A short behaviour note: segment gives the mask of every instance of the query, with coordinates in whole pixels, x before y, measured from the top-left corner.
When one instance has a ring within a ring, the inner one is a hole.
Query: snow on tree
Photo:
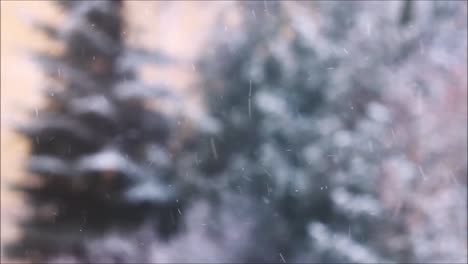
[[[200,86],[204,88],[208,110],[219,124],[219,132],[205,135],[200,142],[200,166],[222,204],[226,191],[240,197],[256,209],[248,214],[258,226],[239,246],[244,249],[235,261],[318,262],[338,262],[429,261],[433,258],[421,251],[435,250],[435,244],[422,246],[421,239],[404,232],[412,232],[422,222],[409,225],[405,217],[395,217],[396,209],[387,207],[382,198],[383,190],[393,186],[381,186],[384,182],[383,171],[390,160],[397,159],[413,168],[418,168],[417,162],[408,158],[407,149],[402,148],[401,142],[395,142],[394,126],[409,126],[401,121],[393,98],[406,88],[394,87],[399,80],[417,82],[422,60],[434,66],[427,73],[439,72],[437,59],[447,61],[466,58],[466,23],[458,19],[466,16],[466,3],[387,3],[349,1],[345,2],[282,3],[258,2],[241,4],[243,23],[238,30],[218,30],[209,43],[217,48],[207,51],[200,61],[203,77]],[[405,182],[404,177],[420,177],[421,169],[407,175],[393,172],[391,177],[400,177],[409,192],[413,183]],[[425,60],[424,50],[453,57]],[[242,206],[232,208],[218,204],[214,214],[223,214],[225,210],[241,210]],[[462,252],[444,256],[456,261],[467,257]],[[406,100],[402,109],[410,109],[414,106]],[[424,86],[431,88],[437,84],[425,81]],[[464,32],[465,38],[455,38],[456,33]],[[466,239],[453,238],[465,245]],[[460,219],[466,219],[461,209]],[[466,161],[463,171],[466,176]],[[431,228],[423,225],[424,231]]]
[[[44,90],[48,101],[47,107],[34,113],[32,121],[18,126],[19,132],[31,141],[31,149],[26,168],[33,178],[40,180],[38,185],[30,181],[19,183],[17,188],[24,193],[32,211],[32,215],[21,223],[23,233],[21,239],[7,249],[9,255],[42,262],[64,255],[87,262],[102,261],[91,253],[90,244],[93,239],[105,237],[108,233],[117,232],[129,233],[147,223],[151,223],[152,229],[162,237],[168,237],[179,228],[179,211],[183,209],[185,196],[180,198],[181,186],[174,176],[173,153],[170,144],[175,137],[174,128],[175,121],[157,109],[149,107],[151,100],[166,100],[171,94],[169,87],[145,84],[137,78],[138,67],[146,63],[154,63],[162,65],[170,61],[164,55],[156,52],[133,48],[126,45],[121,1],[61,1],[57,3],[67,15],[64,23],[56,27],[37,22],[35,26],[50,37],[63,43],[66,49],[60,54],[40,54],[34,55],[50,79]],[[127,253],[114,246],[113,251],[106,253],[105,260],[123,262],[129,259],[121,256]],[[137,260],[144,257],[133,255]]]

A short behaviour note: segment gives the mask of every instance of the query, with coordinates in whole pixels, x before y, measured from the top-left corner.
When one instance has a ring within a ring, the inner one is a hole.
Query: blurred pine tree
[[[237,220],[255,222],[256,226],[237,246],[241,248],[235,260],[241,262],[361,263],[376,263],[391,261],[419,261],[413,238],[403,233],[409,226],[400,218],[395,218],[381,200],[382,181],[382,166],[389,157],[402,155],[402,149],[391,143],[392,122],[396,120],[385,99],[392,89],[392,73],[401,67],[418,67],[421,42],[428,41],[447,20],[442,17],[433,17],[430,12],[436,4],[424,3],[416,18],[408,14],[409,6],[403,6],[403,18],[392,10],[390,4],[354,1],[321,1],[306,3],[264,1],[241,3],[242,25],[237,29],[219,29],[209,43],[215,46],[201,57],[200,66],[202,73],[201,83],[210,114],[216,119],[220,128],[218,132],[201,136],[198,158],[202,175],[207,176],[220,210],[214,210],[212,218],[226,213],[226,209],[239,212],[246,209],[250,217]],[[246,205],[238,204],[233,208],[223,204],[228,193],[242,198]]]
[[[130,233],[133,229],[149,221],[160,236],[167,237],[177,229],[179,213],[183,203],[173,171],[171,151],[168,145],[173,137],[173,121],[155,109],[151,109],[145,102],[169,94],[169,88],[162,86],[151,86],[141,82],[135,77],[138,66],[144,63],[164,64],[168,59],[161,54],[125,46],[122,1],[61,1],[57,3],[66,13],[66,22],[56,27],[37,22],[36,26],[52,38],[64,43],[65,50],[61,55],[37,54],[36,58],[52,81],[45,90],[48,101],[47,107],[32,114],[32,122],[19,126],[17,130],[31,141],[31,151],[27,166],[31,175],[39,179],[39,184],[20,183],[17,188],[24,193],[32,209],[32,216],[21,224],[24,233],[22,239],[7,249],[8,255],[39,261],[47,261],[59,255],[74,256],[84,262],[126,261],[119,249],[115,248],[101,259],[89,256],[88,242],[95,238],[101,238],[111,231]]]

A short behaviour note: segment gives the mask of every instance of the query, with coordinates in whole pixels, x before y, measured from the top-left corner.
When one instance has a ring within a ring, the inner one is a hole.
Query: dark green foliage
[[[178,186],[173,176],[172,156],[168,145],[173,137],[172,121],[157,110],[145,106],[145,101],[161,98],[169,93],[167,87],[152,87],[135,79],[138,66],[144,63],[167,64],[168,58],[156,53],[130,48],[125,45],[121,1],[65,1],[58,2],[66,13],[66,22],[56,28],[38,23],[38,28],[65,44],[65,51],[61,55],[38,54],[36,58],[52,81],[46,91],[48,102],[47,108],[32,113],[33,121],[17,129],[31,141],[31,152],[27,166],[29,172],[40,179],[38,186],[24,183],[16,188],[24,192],[33,212],[31,217],[22,223],[24,233],[21,241],[9,247],[8,252],[15,257],[24,257],[39,261],[61,254],[75,255],[85,261],[93,261],[86,256],[85,244],[87,240],[106,235],[111,229],[124,230],[128,232],[146,222],[151,222],[162,237],[167,237],[177,229],[178,215],[177,210],[183,206],[183,200],[180,196]]]
[[[392,124],[395,120],[384,98],[392,88],[392,72],[407,65],[418,66],[421,41],[433,45],[427,40],[435,33],[433,25],[442,27],[447,20],[437,17],[428,25],[413,21],[405,13],[404,24],[414,23],[405,28],[400,25],[399,15],[391,16],[383,11],[385,5],[378,3],[351,1],[339,2],[326,1],[309,3],[275,2],[256,2],[242,3],[243,25],[228,32],[217,31],[211,43],[217,48],[205,53],[200,62],[203,77],[200,86],[204,88],[209,111],[219,124],[219,132],[201,136],[199,157],[202,174],[209,178],[214,193],[227,192],[240,196],[264,210],[254,209],[251,214],[263,229],[253,231],[245,240],[248,249],[235,260],[242,262],[288,262],[349,263],[392,261],[414,261],[418,258],[405,231],[403,220],[393,217],[380,199],[382,167],[387,159],[402,150],[390,143]],[[390,244],[391,240],[398,240],[400,245]],[[223,210],[215,210],[214,214],[224,214]],[[428,4],[426,10],[432,10],[432,4]],[[421,17],[432,17],[427,12]]]
[[[367,64],[365,69],[344,69],[351,61],[342,49],[334,54],[325,49],[325,45],[339,46],[340,41],[333,36],[343,36],[349,31],[336,25],[328,31],[340,30],[328,38],[312,41],[304,25],[287,14],[286,9],[270,6],[268,14],[252,18],[250,10],[260,15],[264,10],[246,8],[246,33],[233,36],[210,57],[206,58],[206,81],[202,87],[208,87],[207,101],[214,116],[221,123],[222,131],[211,138],[211,144],[205,143],[207,147],[202,165],[207,172],[215,177],[214,181],[226,181],[229,189],[269,209],[269,215],[260,216],[269,228],[251,239],[259,239],[269,233],[275,233],[276,223],[287,231],[287,237],[277,236],[264,242],[270,245],[271,252],[253,252],[240,258],[240,261],[281,261],[279,253],[292,262],[310,247],[311,251],[302,261],[352,261],[351,256],[321,252],[318,245],[309,237],[315,225],[324,225],[324,232],[335,232],[345,234],[353,227],[350,243],[369,243],[373,233],[370,224],[380,218],[374,195],[378,156],[370,152],[381,153],[378,149],[369,150],[369,145],[375,144],[373,136],[360,131],[365,126],[375,129],[383,129],[367,116],[370,106],[379,107],[379,79],[375,78],[375,73]],[[359,72],[368,70],[373,72],[357,80]],[[368,253],[372,261],[381,259]],[[212,156],[216,147],[217,157]],[[362,52],[349,48],[353,52]]]

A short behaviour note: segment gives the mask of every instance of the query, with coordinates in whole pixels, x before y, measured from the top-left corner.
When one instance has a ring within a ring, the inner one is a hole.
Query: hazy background
[[[404,222],[415,227],[411,231],[423,240],[428,227],[439,228],[437,232],[447,234],[452,240],[441,239],[437,243],[444,248],[444,242],[451,241],[450,246],[460,251],[466,248],[466,240],[459,235],[466,236],[466,223],[452,223],[450,219],[460,219],[455,216],[463,207],[466,220],[466,187],[460,191],[457,186],[466,185],[466,174],[467,94],[466,61],[450,63],[450,58],[441,56],[441,65],[448,65],[448,74],[437,71],[438,67],[410,67],[400,70],[404,73],[396,76],[393,87],[387,98],[391,103],[392,111],[399,116],[395,125],[399,143],[404,146],[402,154],[416,164],[423,163],[430,164],[431,168],[420,172],[430,180],[409,188],[399,177],[391,177],[405,169],[397,159],[386,162],[380,198],[391,208],[399,208],[397,197],[409,202],[410,212]],[[28,214],[20,196],[8,190],[8,184],[23,178],[25,173],[22,167],[29,145],[11,130],[10,125],[12,120],[24,120],[26,109],[40,108],[43,101],[38,91],[43,77],[40,69],[28,57],[29,50],[61,50],[60,44],[51,42],[27,23],[30,16],[59,25],[63,16],[52,3],[47,1],[1,1],[1,196],[1,242],[10,241],[19,235],[14,221]],[[203,112],[200,90],[196,86],[199,71],[192,64],[200,54],[210,48],[208,40],[213,37],[213,27],[222,31],[237,23],[235,3],[228,1],[197,2],[193,1],[177,2],[125,1],[129,30],[128,42],[138,46],[160,49],[179,59],[182,63],[165,69],[153,68],[144,69],[143,77],[150,81],[163,80],[177,88],[177,93],[182,96],[187,107],[193,112],[194,120]],[[424,75],[435,88],[428,97],[421,97],[407,88],[406,75]],[[220,12],[224,12],[225,24],[217,25]],[[397,12],[400,1],[395,1],[395,9],[389,9],[387,13]],[[460,32],[460,38],[466,38],[466,30]],[[450,40],[441,39],[445,44]],[[393,186],[390,191],[385,186]]]

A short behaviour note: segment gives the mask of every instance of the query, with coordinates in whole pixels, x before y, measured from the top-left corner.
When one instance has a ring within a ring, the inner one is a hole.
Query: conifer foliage
[[[38,54],[36,58],[51,81],[46,88],[47,106],[32,113],[32,121],[18,127],[19,132],[30,140],[32,149],[26,166],[31,175],[39,179],[39,184],[33,185],[28,181],[16,187],[24,193],[33,212],[31,217],[21,223],[23,232],[22,239],[8,249],[10,255],[44,262],[53,256],[70,254],[78,257],[83,261],[99,261],[87,258],[86,241],[96,237],[101,237],[111,230],[130,232],[134,228],[146,222],[154,223],[153,230],[165,238],[177,229],[178,216],[177,209],[182,206],[182,199],[178,199],[178,192],[171,171],[171,154],[168,146],[172,136],[172,121],[157,110],[149,107],[145,102],[170,94],[168,88],[161,86],[151,86],[139,81],[136,77],[137,66],[149,62],[161,64],[167,62],[167,58],[158,53],[132,48],[125,45],[125,34],[121,1],[62,1],[57,3],[66,14],[65,22],[57,27],[37,22],[37,27],[52,38],[62,42],[66,48],[60,55]],[[109,253],[105,261],[125,261]]]
[[[241,3],[242,24],[237,28],[220,28],[209,43],[217,48],[207,51],[201,59],[202,78],[201,82],[210,114],[218,121],[220,131],[205,136],[200,143],[201,174],[210,179],[222,205],[227,192],[244,200],[236,206],[220,205],[213,215],[227,214],[223,208],[250,215],[238,218],[238,222],[256,223],[254,229],[237,245],[241,253],[234,260],[244,262],[356,263],[405,262],[428,258],[419,254],[420,243],[404,232],[413,228],[396,215],[397,209],[390,210],[381,199],[381,192],[393,186],[382,186],[382,168],[388,159],[406,155],[392,133],[392,127],[402,116],[396,116],[388,99],[402,91],[392,87],[394,79],[418,79],[408,68],[416,69],[425,63],[436,64],[420,55],[422,46],[433,50],[442,49],[435,40],[439,34],[456,33],[447,27],[454,21],[440,15],[440,9],[463,18],[463,11],[457,12],[456,4],[418,3],[416,14],[411,3],[401,1],[401,9],[391,9],[391,4],[353,1],[330,1],[303,3],[263,1]],[[403,180],[407,175],[395,173],[392,177]],[[462,47],[464,41],[457,41],[455,47]],[[462,48],[450,51],[463,54]],[[400,68],[408,71],[394,75]]]

